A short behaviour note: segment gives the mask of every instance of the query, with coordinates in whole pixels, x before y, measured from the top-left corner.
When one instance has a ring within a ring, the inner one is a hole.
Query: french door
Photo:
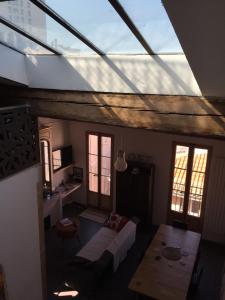
[[[176,220],[186,223],[189,229],[194,231],[201,232],[203,227],[205,203],[207,187],[207,182],[209,171],[210,149],[209,147],[199,146],[192,144],[188,144],[174,143],[173,150],[171,181],[171,185],[169,201],[168,222],[171,223]]]
[[[108,211],[112,211],[112,200],[113,202],[112,193],[112,168],[113,156],[112,158],[113,150],[113,136],[108,134],[87,132],[87,137],[87,189],[87,199],[88,205],[92,207],[97,208]]]

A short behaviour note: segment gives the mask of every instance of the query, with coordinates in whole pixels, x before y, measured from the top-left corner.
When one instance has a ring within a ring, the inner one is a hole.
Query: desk
[[[62,219],[62,213],[63,199],[78,189],[81,185],[81,183],[67,183],[66,185],[66,189],[65,187],[61,188],[63,189],[59,188],[57,193],[53,193],[53,195],[49,198],[45,200],[44,205],[44,218],[50,215],[51,219],[51,226],[55,225],[58,220]]]
[[[195,262],[198,251],[201,235],[192,231],[178,229],[167,225],[160,225],[160,226],[150,246],[146,251],[143,259],[142,260],[129,285],[130,289],[140,294],[160,300],[182,300],[186,299],[187,294],[190,283]],[[162,256],[161,252],[165,245],[168,246],[177,246],[181,247],[181,251],[186,252],[187,256],[182,256],[181,260],[174,261],[168,260]],[[162,257],[158,260],[154,258],[158,256]]]

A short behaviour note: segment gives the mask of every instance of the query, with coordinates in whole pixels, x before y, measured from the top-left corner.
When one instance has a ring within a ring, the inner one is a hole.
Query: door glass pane
[[[101,50],[106,53],[130,53],[145,54],[146,51],[134,36],[128,27],[108,1],[104,0],[69,0],[65,1],[59,0],[46,0],[45,2],[54,10],[91,41]]]
[[[96,135],[91,135],[90,133],[89,138],[89,150],[88,150],[90,154],[93,154],[98,155],[98,136]]]
[[[101,177],[101,194],[110,196],[110,177],[102,176]]]
[[[189,197],[188,210],[188,215],[191,215],[196,217],[200,217],[201,213],[201,209],[203,194],[206,166],[208,153],[207,149],[194,148],[194,155],[192,168],[191,181]]]
[[[96,174],[90,173],[89,174],[89,191],[96,192],[98,192],[98,176]]]
[[[90,154],[89,155],[89,172],[93,173],[98,174],[98,156]]]
[[[11,22],[18,27],[20,27],[40,40],[46,43],[64,54],[69,54],[90,53],[94,53],[93,51],[62,26],[36,6],[28,0],[15,0],[13,1],[0,1],[0,16],[1,16]],[[66,6],[60,1],[62,7]]]
[[[44,157],[45,173],[45,179],[48,183],[50,181],[50,177],[49,166],[50,165],[49,162],[49,148],[48,143],[47,141],[43,141],[44,145]]]
[[[171,210],[182,213],[183,212],[184,200],[185,186],[186,182],[187,168],[188,160],[189,148],[190,147],[177,145],[176,147],[175,158],[175,162],[173,176],[172,197],[171,206]]]
[[[46,182],[50,182],[50,164],[49,149],[49,145],[48,141],[44,140],[42,140],[41,143],[43,157],[42,158],[42,164],[44,172],[44,181]]]
[[[111,137],[101,137],[101,154],[102,156],[111,157]]]
[[[111,172],[111,158],[105,157],[101,157],[101,175],[108,176],[110,176]]]

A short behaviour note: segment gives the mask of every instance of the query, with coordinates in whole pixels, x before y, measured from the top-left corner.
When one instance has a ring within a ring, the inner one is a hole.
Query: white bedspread
[[[107,250],[112,253],[113,257],[113,269],[115,273],[120,263],[124,260],[126,256],[128,251],[135,241],[136,235],[136,224],[131,221],[129,221],[122,229],[119,233],[115,231],[106,227],[102,227],[92,238],[76,255],[87,259],[91,261],[95,261],[99,259],[105,250]]]
[[[99,259],[102,254],[118,233],[106,227],[102,227],[91,239],[76,255],[90,260],[95,261]]]
[[[114,238],[110,244],[106,249],[112,253],[114,258],[113,259],[113,268],[114,272],[116,271],[119,265],[125,258],[127,254],[127,252],[131,247],[135,241],[136,235],[136,224],[131,221],[130,220]]]

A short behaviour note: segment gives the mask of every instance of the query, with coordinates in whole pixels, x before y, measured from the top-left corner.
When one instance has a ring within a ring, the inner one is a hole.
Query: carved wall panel
[[[37,123],[37,117],[30,115],[30,108],[26,106],[10,107],[0,109],[0,179],[13,174],[24,169],[29,167],[39,162],[40,161],[39,152],[38,128]]]

